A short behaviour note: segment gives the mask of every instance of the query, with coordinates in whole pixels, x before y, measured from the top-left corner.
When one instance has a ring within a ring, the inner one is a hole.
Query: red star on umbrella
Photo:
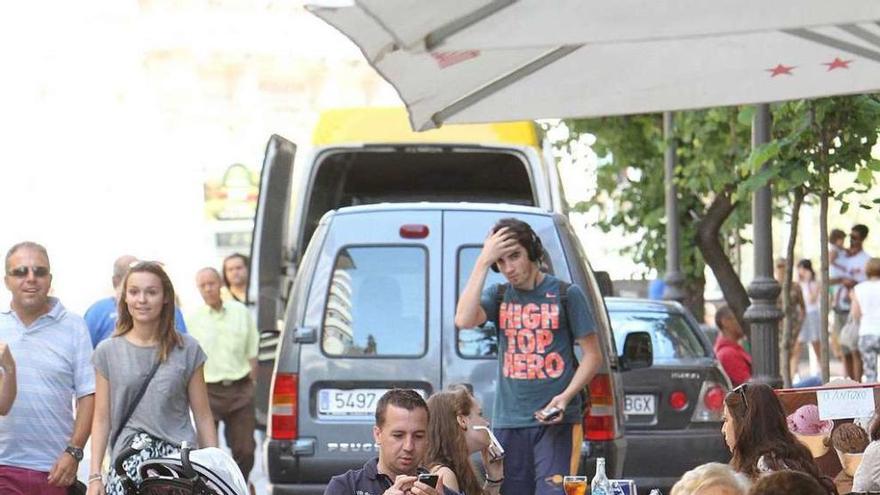
[[[831,71],[837,69],[849,69],[849,64],[853,62],[853,60],[843,60],[837,57],[831,62],[825,63],[822,64],[828,66],[827,71]]]
[[[795,66],[786,66],[782,64],[778,64],[776,67],[769,69],[765,69],[766,71],[771,73],[771,78],[781,75],[794,75],[790,72],[797,67]]]

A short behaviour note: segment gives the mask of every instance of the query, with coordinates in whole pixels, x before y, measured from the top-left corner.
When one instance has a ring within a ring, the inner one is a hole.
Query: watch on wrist
[[[82,448],[77,447],[70,445],[68,445],[65,450],[65,452],[73,457],[77,462],[81,462],[84,456]]]

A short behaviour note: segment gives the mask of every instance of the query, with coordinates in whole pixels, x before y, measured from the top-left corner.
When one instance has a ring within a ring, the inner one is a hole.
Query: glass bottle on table
[[[611,484],[605,472],[605,459],[601,457],[597,458],[596,473],[590,485],[591,495],[612,495]]]

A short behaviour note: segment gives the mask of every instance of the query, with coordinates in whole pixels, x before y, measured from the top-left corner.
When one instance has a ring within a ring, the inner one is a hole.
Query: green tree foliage
[[[678,190],[681,236],[682,270],[686,278],[685,288],[702,293],[704,266],[709,263],[729,303],[740,318],[749,300],[730,260],[729,251],[738,240],[739,231],[750,221],[749,201],[751,192],[773,180],[778,208],[792,204],[795,190],[802,189],[807,200],[832,196],[847,207],[846,199],[857,198],[860,208],[876,207],[853,193],[866,193],[872,185],[872,171],[880,171],[880,164],[870,156],[880,118],[880,104],[875,96],[858,95],[814,100],[802,100],[773,105],[773,141],[752,151],[750,137],[753,107],[729,107],[675,113],[677,154],[676,183]],[[597,209],[600,217],[598,226],[606,232],[616,228],[636,236],[637,241],[626,250],[634,260],[662,272],[665,265],[665,220],[663,178],[663,155],[666,144],[662,135],[662,115],[649,115],[566,120],[572,142],[585,132],[596,136],[595,151],[603,159],[597,176],[598,193],[594,198],[575,207],[582,211]],[[856,173],[856,183],[840,192],[831,190],[828,175],[844,170]],[[702,313],[702,296],[688,304],[699,317]]]
[[[600,217],[599,227],[606,232],[616,227],[639,238],[627,251],[637,261],[662,272],[666,264],[663,154],[666,146],[662,134],[662,116],[658,114],[644,115],[565,121],[573,137],[586,132],[596,135],[595,152],[604,159],[597,180],[599,194],[594,198],[577,206],[579,210],[598,209]],[[697,243],[699,222],[719,197],[731,198],[737,178],[737,164],[747,159],[750,149],[749,127],[741,124],[737,108],[718,108],[700,111],[675,113],[677,154],[676,180],[679,202],[679,223],[681,230],[681,264],[685,279],[685,289],[695,297],[688,304],[698,317],[702,315],[702,296],[705,262]],[[730,217],[726,239],[732,247],[737,230],[747,220],[747,209],[728,208],[721,223]]]

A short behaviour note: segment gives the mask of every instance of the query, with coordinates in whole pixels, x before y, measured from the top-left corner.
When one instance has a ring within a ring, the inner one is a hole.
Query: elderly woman
[[[6,415],[12,407],[17,391],[17,384],[15,363],[7,344],[0,340],[0,416]]]
[[[672,488],[671,495],[745,495],[750,485],[749,480],[743,475],[733,470],[729,465],[714,462],[701,465],[685,473],[679,481]]]
[[[821,475],[809,450],[795,438],[788,428],[784,411],[772,388],[762,384],[746,383],[730,391],[725,398],[721,430],[727,445],[732,454],[731,466],[737,471],[755,480],[768,473],[789,470],[800,471],[815,478],[826,490],[828,494],[838,494],[833,482],[830,478]]]

